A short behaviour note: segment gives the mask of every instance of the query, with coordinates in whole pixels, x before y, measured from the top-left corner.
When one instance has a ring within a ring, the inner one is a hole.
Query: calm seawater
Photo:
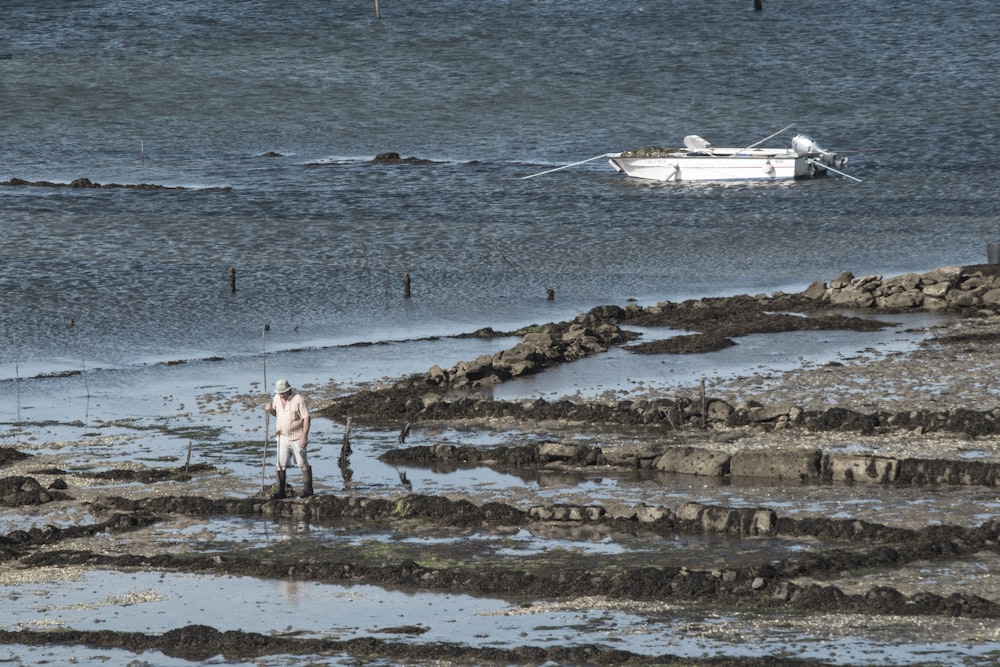
[[[0,188],[0,289],[0,379],[91,365],[124,369],[154,361],[256,354],[265,324],[275,349],[465,332],[563,319],[596,305],[804,287],[842,271],[890,274],[986,261],[986,244],[1000,239],[995,161],[1000,140],[1000,57],[996,0],[910,2],[906,0],[765,0],[762,13],[748,1],[383,1],[378,22],[371,2],[256,0],[7,0],[0,28],[0,178],[185,186],[183,191]],[[675,145],[694,132],[719,145],[749,145],[791,123],[825,147],[849,153],[848,171],[865,180],[755,185],[656,185],[618,177],[602,159],[527,181],[519,177],[600,154],[648,145]],[[367,161],[385,150],[436,161],[428,165],[375,166]],[[403,272],[411,275],[413,298],[403,299]],[[237,269],[237,294],[230,293],[229,268]]]

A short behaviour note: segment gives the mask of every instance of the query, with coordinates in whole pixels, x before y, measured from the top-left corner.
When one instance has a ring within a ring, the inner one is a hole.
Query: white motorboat
[[[840,171],[846,164],[847,158],[821,148],[809,137],[797,135],[793,138],[790,147],[769,148],[759,147],[759,143],[745,148],[716,148],[696,134],[684,137],[684,148],[649,148],[607,155],[610,164],[616,171],[633,177],[664,182],[703,181],[807,179],[825,176],[830,171],[852,178]]]

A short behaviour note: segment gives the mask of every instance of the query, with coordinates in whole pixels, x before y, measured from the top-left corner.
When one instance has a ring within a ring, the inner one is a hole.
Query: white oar
[[[613,157],[618,157],[621,153],[607,153],[584,160],[565,165],[530,175],[520,178],[523,180],[565,169],[599,159]]]
[[[809,163],[828,170],[857,182],[863,182],[862,179],[855,177],[844,172],[834,168],[818,160],[810,158],[808,161]]]

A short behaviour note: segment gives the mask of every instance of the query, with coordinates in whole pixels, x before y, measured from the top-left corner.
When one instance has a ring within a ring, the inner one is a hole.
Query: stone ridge
[[[752,427],[764,431],[793,427],[817,431],[849,431],[868,434],[905,430],[920,434],[938,431],[959,432],[974,436],[1000,433],[1000,410],[953,409],[858,412],[838,407],[812,412],[788,403],[767,405],[757,401],[745,401],[735,405],[714,397],[622,400],[611,403],[556,401],[495,401],[481,392],[497,384],[602,352],[635,339],[637,334],[620,325],[663,326],[696,331],[700,334],[625,347],[634,353],[698,353],[732,344],[730,337],[800,330],[877,330],[890,325],[885,322],[824,312],[834,309],[891,313],[924,310],[955,312],[961,316],[982,318],[996,315],[1000,309],[1000,266],[984,265],[964,267],[945,267],[923,274],[908,274],[884,280],[879,275],[856,278],[847,271],[827,283],[816,281],[800,294],[743,295],[655,305],[599,306],[569,321],[536,326],[515,332],[523,338],[516,346],[444,369],[435,364],[429,371],[400,380],[393,385],[338,398],[320,413],[339,422],[351,418],[374,425],[397,426],[417,421],[498,418],[651,426],[670,428]]]
[[[580,564],[538,568],[513,562],[495,566],[483,562],[472,569],[458,565],[435,566],[407,561],[315,559],[276,551],[263,560],[257,554],[162,554],[153,556],[44,551],[20,559],[28,567],[62,564],[123,568],[134,567],[351,583],[374,583],[430,590],[459,590],[492,595],[600,596],[634,600],[709,600],[730,605],[837,612],[920,615],[931,614],[1000,619],[1000,604],[971,594],[938,595],[926,593],[907,596],[888,586],[876,586],[863,595],[848,595],[835,586],[802,583],[802,578],[926,561],[955,559],[996,548],[1000,533],[1000,520],[994,519],[978,527],[934,526],[918,529],[895,528],[853,519],[781,517],[769,508],[735,508],[686,503],[676,510],[640,504],[632,508],[566,505],[536,506],[526,512],[497,502],[484,505],[443,497],[412,494],[395,499],[316,495],[303,502],[254,499],[149,498],[138,500],[107,498],[98,507],[147,516],[167,513],[278,516],[307,521],[413,521],[474,529],[561,523],[602,523],[621,530],[641,529],[654,534],[713,533],[740,536],[783,536],[817,538],[828,541],[824,547],[757,564],[700,570],[671,565],[608,567]]]
[[[448,445],[420,446],[386,451],[378,459],[390,464],[451,465],[488,465],[506,468],[514,467],[575,468],[600,466],[655,470],[663,473],[725,478],[745,478],[793,481],[807,483],[830,482],[883,485],[917,485],[940,484],[992,487],[1000,486],[1000,463],[976,460],[902,458],[867,454],[851,454],[812,448],[798,448],[741,450],[731,453],[715,449],[690,446],[678,446],[622,453],[593,446],[554,442],[487,448]]]
[[[885,279],[877,275],[856,277],[846,270],[827,284],[820,281],[814,282],[803,292],[803,296],[844,308],[872,308],[896,311],[919,309],[931,311],[970,309],[987,309],[993,312],[1000,306],[1000,265],[963,266],[940,267],[924,274],[910,273]]]

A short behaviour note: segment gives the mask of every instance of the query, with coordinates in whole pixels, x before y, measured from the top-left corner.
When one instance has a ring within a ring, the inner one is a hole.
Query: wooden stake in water
[[[349,463],[349,458],[352,452],[352,449],[350,443],[350,435],[352,420],[349,416],[346,421],[345,430],[343,436],[342,447],[339,460],[342,465]]]
[[[81,329],[77,328],[79,348],[81,356],[82,374],[85,380],[86,396],[89,399],[91,395],[89,388],[89,380],[87,373]],[[70,326],[75,326],[75,321],[70,319]]]
[[[365,267],[367,272],[368,280],[368,286],[370,290],[372,286],[372,276],[371,267],[369,261],[366,244],[362,241],[362,249],[365,262]]]
[[[504,263],[508,265],[512,270],[517,271],[517,267],[506,255],[497,243],[491,238],[487,237],[488,242],[494,247],[499,254]]]
[[[13,347],[15,366],[15,383],[17,407],[17,421],[19,425],[21,420],[20,407],[20,393],[19,370],[19,356],[16,335],[13,331],[11,334]]]

